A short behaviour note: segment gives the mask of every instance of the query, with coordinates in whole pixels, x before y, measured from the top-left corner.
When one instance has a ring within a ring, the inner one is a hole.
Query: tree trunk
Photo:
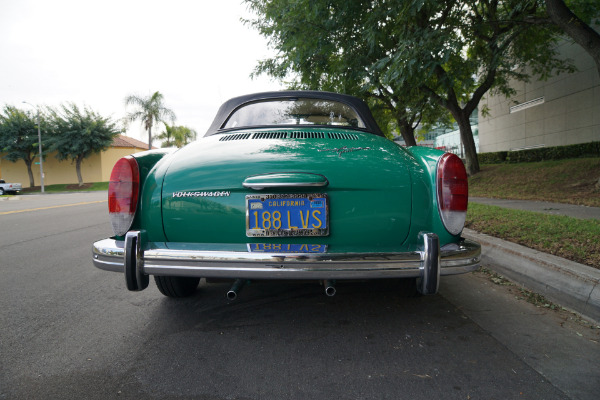
[[[33,160],[29,159],[24,159],[24,161],[26,164],[28,172],[30,184],[30,187],[34,187],[35,186],[33,173],[32,170],[32,166]]]
[[[578,44],[592,57],[596,64],[600,76],[600,34],[575,15],[565,4],[563,0],[545,0],[547,13],[551,21],[566,33],[572,39]]]
[[[447,99],[443,99],[430,89],[429,90],[434,96],[438,103],[448,109],[458,124],[462,145],[465,152],[464,156],[466,160],[466,170],[468,175],[472,176],[480,171],[476,147],[470,123],[470,115],[476,108],[482,97],[491,87],[495,79],[496,73],[496,69],[492,69],[487,72],[484,80],[481,84],[474,92],[464,108],[460,107],[458,99],[454,90],[452,87],[448,90]],[[439,64],[436,68],[438,72],[438,76],[443,79],[446,75],[446,71]]]
[[[409,123],[407,119],[397,116],[396,118],[401,135],[405,142],[405,146],[417,146],[416,141],[414,135],[414,127]]]
[[[470,123],[470,113],[465,112],[465,110],[459,109],[456,113],[452,112],[453,116],[458,123],[461,140],[465,151],[466,167],[467,173],[470,177],[480,171],[480,168],[474,139]]]
[[[81,173],[81,165],[83,158],[82,156],[79,156],[76,161],[76,170],[78,179],[78,183],[79,187],[83,186],[83,181]]]
[[[152,148],[152,136],[151,132],[152,128],[153,127],[149,126],[148,131],[148,149],[151,150]]]
[[[426,86],[424,88],[440,106],[445,107],[452,115],[458,125],[462,144],[465,151],[466,167],[467,175],[472,176],[480,171],[476,147],[470,123],[470,116],[479,103],[482,97],[491,87],[495,79],[496,69],[488,71],[483,82],[474,92],[471,98],[463,108],[460,107],[458,99],[453,88],[448,89],[447,98],[441,97],[434,91]],[[446,72],[440,64],[436,68],[438,79],[442,80],[446,78]]]

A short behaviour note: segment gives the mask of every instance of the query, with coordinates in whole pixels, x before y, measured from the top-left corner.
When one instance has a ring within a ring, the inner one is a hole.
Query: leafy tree
[[[127,122],[132,122],[136,120],[141,120],[145,130],[148,132],[148,148],[152,149],[152,128],[155,123],[161,122],[165,123],[169,119],[172,123],[176,118],[175,113],[170,109],[165,107],[163,102],[164,96],[158,91],[147,97],[143,97],[135,95],[130,95],[125,98],[125,106],[134,106],[134,110],[128,113],[125,118]]]
[[[590,22],[594,20],[597,24],[600,16],[600,2],[585,0],[577,0],[569,2],[570,7],[561,0],[545,0],[546,9],[549,20],[558,27],[575,42],[581,46],[594,60],[600,76],[600,34],[585,22]]]
[[[547,11],[543,0],[434,1],[430,0],[423,1],[413,0],[406,3],[401,13],[409,18],[399,33],[399,51],[389,58],[390,71],[419,86],[434,101],[448,109],[459,126],[462,142],[465,149],[468,173],[473,174],[480,170],[469,119],[484,94],[489,91],[508,97],[516,93],[510,81],[529,81],[533,75],[542,81],[557,73],[575,71],[572,61],[561,58],[556,49],[556,44],[562,37],[562,32],[553,24],[547,23]],[[597,13],[600,6],[585,6],[587,18]],[[572,4],[587,5],[586,0],[572,0]],[[550,0],[545,4],[556,3]]]
[[[116,136],[123,132],[111,118],[103,117],[86,107],[82,111],[75,104],[61,105],[60,110],[50,109],[49,114],[51,121],[51,134],[49,140],[49,151],[57,151],[57,160],[70,160],[75,163],[79,186],[84,185],[81,173],[81,165],[82,161],[95,153],[99,153],[109,148]]]
[[[196,131],[189,128],[185,126],[170,126],[165,123],[165,131],[156,137],[156,138],[160,140],[164,140],[161,147],[170,147],[174,146],[180,148],[195,140],[197,136]]]
[[[399,28],[399,50],[387,60],[391,72],[419,86],[431,99],[449,110],[459,127],[461,139],[465,150],[467,170],[472,175],[480,170],[469,118],[486,92],[499,93],[508,97],[516,93],[510,81],[529,81],[531,74],[545,80],[554,73],[574,71],[574,66],[567,60],[559,58],[555,45],[559,38],[554,27],[532,25],[526,22],[532,18],[539,18],[545,12],[535,0],[448,1],[439,3],[433,0],[421,2],[412,1],[403,8],[402,13],[410,18],[411,24]]]
[[[248,22],[271,40],[269,44],[280,52],[276,57],[259,62],[254,74],[265,73],[283,80],[291,75],[295,80],[290,86],[294,89],[326,90],[349,94],[363,98],[371,107],[383,131],[390,135],[390,129],[399,130],[407,145],[416,145],[414,130],[421,120],[436,120],[440,113],[438,105],[428,101],[427,97],[406,82],[392,79],[385,75],[385,66],[377,63],[395,48],[394,24],[386,22],[394,14],[380,3],[367,0],[341,1],[315,0],[285,1],[245,0],[259,17]]]
[[[23,160],[27,167],[31,187],[35,186],[32,168],[34,161],[38,154],[39,145],[36,117],[29,113],[20,110],[12,106],[6,105],[0,115],[0,152],[6,153],[3,158],[12,162]],[[40,124],[43,120],[43,115],[40,115]]]
[[[480,170],[469,119],[484,94],[490,90],[509,96],[514,93],[510,80],[527,81],[532,74],[544,79],[553,73],[575,70],[569,62],[558,58],[553,45],[558,39],[556,27],[530,22],[547,16],[539,0],[489,0],[485,1],[463,0],[384,0],[380,1],[360,0],[349,2],[338,0],[245,0],[260,17],[251,22],[279,53],[275,57],[259,62],[256,73],[266,73],[280,79],[291,77],[302,85],[323,89],[330,88],[352,94],[362,93],[383,103],[397,119],[399,130],[414,133],[414,126],[422,120],[431,121],[429,112],[440,112],[435,106],[444,107],[457,122],[464,147],[468,173],[473,174]]]

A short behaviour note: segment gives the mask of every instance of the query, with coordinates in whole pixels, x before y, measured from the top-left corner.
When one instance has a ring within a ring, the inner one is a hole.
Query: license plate
[[[284,244],[262,243],[248,243],[248,248],[249,252],[270,253],[327,253],[327,245],[319,244]]]
[[[329,211],[328,198],[326,194],[272,194],[246,195],[246,236],[251,237],[285,237],[308,236],[329,236]]]

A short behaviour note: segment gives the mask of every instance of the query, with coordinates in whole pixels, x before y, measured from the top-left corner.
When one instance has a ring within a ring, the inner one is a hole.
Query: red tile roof
[[[112,147],[122,147],[131,148],[148,149],[148,144],[136,139],[122,135],[118,135],[120,136],[115,137],[112,144]],[[152,148],[155,149],[154,145]]]

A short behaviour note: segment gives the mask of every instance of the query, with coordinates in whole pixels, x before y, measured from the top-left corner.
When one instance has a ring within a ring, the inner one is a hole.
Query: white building
[[[487,93],[479,104],[478,126],[479,130],[479,153],[513,150],[540,147],[547,147],[600,141],[600,76],[593,59],[580,46],[564,41],[559,46],[559,51],[562,56],[573,59],[578,71],[572,74],[561,74],[546,81],[539,81],[532,77],[531,83],[515,82],[516,95],[510,98],[499,95],[493,96]],[[483,116],[481,111],[486,105],[490,112],[488,116]]]

